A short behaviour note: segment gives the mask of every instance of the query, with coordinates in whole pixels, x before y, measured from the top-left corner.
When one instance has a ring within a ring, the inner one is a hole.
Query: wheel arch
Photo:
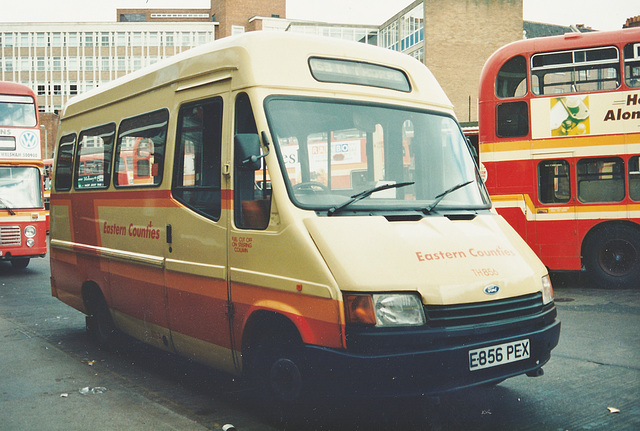
[[[82,301],[87,315],[92,315],[95,311],[95,307],[99,305],[99,301],[105,301],[106,303],[106,298],[102,290],[98,284],[94,281],[90,281],[83,282],[81,289]]]
[[[270,336],[279,340],[297,344],[302,344],[302,337],[297,327],[294,322],[284,315],[275,311],[261,309],[255,311],[248,317],[242,334],[241,349],[243,360],[243,370],[247,369],[246,365],[250,364],[251,360],[252,349],[258,344],[260,340]]]

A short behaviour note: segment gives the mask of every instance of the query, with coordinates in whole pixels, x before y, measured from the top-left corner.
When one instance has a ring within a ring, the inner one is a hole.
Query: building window
[[[61,33],[53,33],[51,36],[51,46],[56,47],[61,47],[62,45],[62,37]]]
[[[116,38],[116,45],[120,47],[124,47],[127,46],[127,34],[122,32],[118,32]]]
[[[79,45],[78,33],[68,33],[67,36],[67,46],[72,47],[78,47]]]
[[[79,69],[78,65],[79,65],[78,61],[78,57],[72,56],[74,57],[67,57],[67,69],[71,71],[78,71]]]
[[[109,34],[103,34],[101,37],[101,45],[102,47],[106,47],[110,46],[110,40],[111,38]]]
[[[62,59],[63,58],[55,56],[57,57],[53,57],[53,70],[56,71],[61,71],[62,69]]]
[[[23,71],[31,71],[32,69],[31,65],[32,63],[31,58],[29,57],[21,57],[20,60],[20,70]]]
[[[141,32],[134,32],[132,37],[132,41],[131,45],[134,46],[141,46],[143,45],[142,34]]]
[[[39,47],[44,47],[46,46],[46,42],[45,33],[37,33],[36,36],[36,46]]]

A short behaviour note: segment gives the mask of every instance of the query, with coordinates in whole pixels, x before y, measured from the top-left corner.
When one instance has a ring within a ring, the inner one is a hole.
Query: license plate
[[[469,369],[472,371],[501,365],[526,359],[530,357],[530,343],[528,338],[523,340],[486,347],[469,351]]]

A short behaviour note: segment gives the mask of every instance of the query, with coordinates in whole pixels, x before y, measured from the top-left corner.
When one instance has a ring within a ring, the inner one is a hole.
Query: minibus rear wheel
[[[85,296],[85,301],[86,307],[89,313],[86,318],[86,330],[90,337],[101,347],[109,349],[114,346],[117,334],[115,325],[104,297],[97,287],[88,290]]]

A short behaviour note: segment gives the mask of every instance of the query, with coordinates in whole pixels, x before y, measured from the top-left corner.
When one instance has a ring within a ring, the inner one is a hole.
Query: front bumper
[[[366,347],[357,352],[324,348],[316,346],[306,346],[306,355],[311,388],[314,392],[364,396],[411,396],[443,393],[479,385],[494,383],[508,378],[538,370],[550,359],[550,352],[558,343],[561,323],[556,318],[556,310],[554,306],[537,316],[485,325],[467,325],[463,327],[396,331],[390,331],[367,337]],[[519,361],[473,371],[469,370],[469,350],[528,339],[530,343],[530,357]],[[377,352],[373,345],[384,346]]]

